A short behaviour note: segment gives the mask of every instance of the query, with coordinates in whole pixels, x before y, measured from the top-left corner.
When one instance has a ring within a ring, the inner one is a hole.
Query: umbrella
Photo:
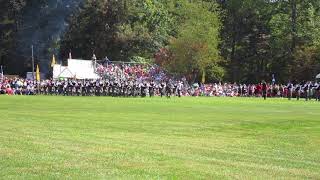
[[[319,73],[316,77],[316,79],[320,79],[320,75]]]

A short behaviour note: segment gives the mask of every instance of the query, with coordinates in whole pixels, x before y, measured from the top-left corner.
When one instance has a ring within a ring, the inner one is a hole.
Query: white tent
[[[88,60],[83,60],[69,59],[68,62],[68,67],[73,74],[74,74],[77,79],[99,79],[99,75],[95,73],[94,64],[92,61]]]
[[[320,79],[320,75],[319,73],[316,77],[316,79]]]
[[[55,64],[57,65],[54,65],[53,70],[53,77],[54,79],[65,78],[74,78],[74,74],[69,70],[67,66],[63,66],[59,65]]]
[[[68,66],[54,65],[53,70],[53,77],[54,79],[65,78],[87,79],[98,79],[99,77],[99,75],[95,73],[94,65],[92,61],[88,60],[82,60],[72,59],[68,59]]]

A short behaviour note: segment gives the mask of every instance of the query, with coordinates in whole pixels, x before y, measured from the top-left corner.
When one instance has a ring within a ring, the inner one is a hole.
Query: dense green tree
[[[271,65],[272,71],[277,72],[283,80],[288,79],[294,80],[311,79],[312,77],[310,73],[314,76],[318,73],[315,67],[319,66],[313,59],[317,59],[318,53],[314,53],[319,50],[320,21],[319,1],[290,0],[291,1],[278,1],[274,3],[277,10],[273,15],[269,25],[271,29],[272,59],[273,61]],[[304,67],[309,66],[307,69],[312,70],[307,73],[300,69],[303,63]],[[313,61],[315,63],[305,63]]]
[[[150,61],[154,58],[157,63],[164,67],[170,72],[177,75],[188,75],[191,80],[199,80],[214,81],[221,80],[239,82],[258,82],[264,79],[269,81],[274,73],[278,81],[283,82],[289,80],[311,80],[320,70],[320,0],[314,0],[172,0],[55,0],[0,0],[0,64],[4,66],[7,73],[22,74],[30,69],[30,45],[35,44],[35,61],[47,69],[52,53],[60,53],[61,59],[67,59],[70,50],[74,58],[90,59],[94,52],[99,59],[108,56],[111,60],[128,61]]]
[[[6,73],[11,73],[20,68],[16,66],[15,65],[16,61],[15,60],[11,58],[14,50],[15,45],[16,41],[15,37],[17,30],[19,26],[19,15],[21,10],[24,6],[26,1],[22,0],[0,0],[0,38],[1,39],[0,44],[0,65],[4,65],[4,67],[6,71]]]
[[[222,56],[229,61],[227,66],[228,74],[227,78],[231,81],[254,82],[258,82],[264,79],[270,80],[272,74],[275,74],[278,80],[282,82],[299,77],[307,79],[311,77],[309,77],[297,69],[298,58],[295,57],[301,57],[301,53],[308,49],[316,49],[319,31],[319,1],[289,0],[272,0],[268,1],[262,0],[244,0],[240,1],[236,0],[220,0],[218,1],[224,12],[222,36],[221,51]],[[312,73],[316,75],[316,70]]]
[[[197,77],[201,77],[201,81],[205,82],[207,76],[221,80],[223,75],[222,73],[216,74],[217,70],[221,68],[220,65],[221,59],[218,47],[220,42],[219,34],[221,25],[218,13],[218,9],[214,3],[187,3],[181,4],[181,5],[178,9],[184,18],[179,27],[177,37],[173,38],[169,46],[169,48],[173,55],[170,63],[169,64],[169,71],[180,74],[185,75],[192,73],[193,76],[192,81],[196,80]]]
[[[223,29],[221,33],[222,38],[221,49],[222,56],[228,61],[228,75],[226,78],[231,81],[242,82],[255,82],[268,76],[268,64],[271,59],[270,56],[270,46],[269,42],[270,34],[270,29],[267,25],[272,16],[273,11],[272,4],[264,0],[230,0],[226,1],[218,1],[224,12],[223,21]]]
[[[170,17],[163,4],[157,1],[145,0],[134,0],[130,1],[122,0],[96,1],[88,0],[78,15],[73,17],[71,20],[71,25],[62,43],[62,54],[65,58],[71,48],[73,56],[84,58],[90,58],[93,52],[100,58],[102,58],[106,55],[113,60],[127,61],[134,56],[140,56],[146,58],[152,57],[153,53],[167,42],[170,31]]]

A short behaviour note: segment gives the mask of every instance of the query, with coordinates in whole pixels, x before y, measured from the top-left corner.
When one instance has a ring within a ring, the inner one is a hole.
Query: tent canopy
[[[99,79],[99,77],[95,72],[94,65],[92,61],[88,60],[82,60],[72,59],[68,59],[68,68],[72,73],[75,77],[77,79]]]
[[[95,70],[92,61],[85,60],[69,59],[68,60],[68,66],[54,65],[53,68],[53,77],[54,79],[65,78],[87,79],[97,79],[99,78],[98,74],[95,73]]]
[[[69,67],[59,65],[55,64],[57,65],[54,65],[53,70],[53,77],[54,79],[65,78],[74,78],[74,74],[67,68]]]

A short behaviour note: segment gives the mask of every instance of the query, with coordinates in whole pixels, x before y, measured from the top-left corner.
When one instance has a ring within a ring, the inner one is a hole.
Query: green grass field
[[[112,179],[116,178],[125,179],[279,179],[320,179],[320,102],[290,101],[282,99],[267,100],[243,98],[236,99],[228,98],[195,98],[149,99],[90,97],[16,97],[0,96],[0,179]]]

